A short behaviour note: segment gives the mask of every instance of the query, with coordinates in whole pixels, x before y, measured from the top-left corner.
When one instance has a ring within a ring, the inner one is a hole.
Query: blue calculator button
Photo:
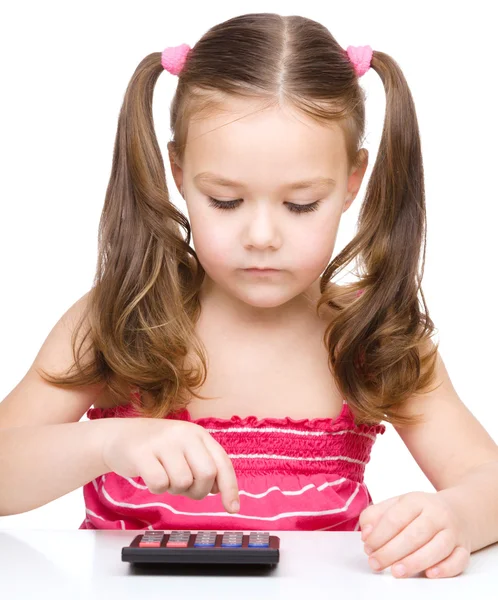
[[[269,542],[249,542],[248,545],[248,547],[269,547]]]
[[[217,535],[215,531],[211,532],[198,532],[194,546],[197,547],[214,547],[216,542],[216,535]]]
[[[269,532],[251,532],[249,538],[248,547],[269,547]]]

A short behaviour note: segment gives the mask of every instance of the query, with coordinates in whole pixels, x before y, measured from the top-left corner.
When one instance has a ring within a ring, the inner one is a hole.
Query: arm
[[[96,420],[44,425],[13,427],[0,429],[0,516],[19,514],[39,507],[76,489],[108,471],[103,461],[101,450],[103,443],[117,419],[107,418]]]
[[[52,385],[41,378],[39,368],[54,374],[68,371],[73,362],[72,340],[76,325],[84,315],[89,297],[88,292],[70,307],[51,330],[27,373],[11,392],[0,403],[0,516],[18,514],[41,506],[76,489],[107,471],[101,459],[101,445],[117,419],[80,421],[90,406],[100,402],[107,403],[106,391],[102,385],[98,385],[68,389]],[[86,323],[77,337],[76,344],[83,344],[84,357],[89,347],[83,336],[87,328]],[[86,357],[82,362],[86,367]]]
[[[439,495],[448,500],[469,526],[471,533],[473,551],[498,541],[498,446],[485,429],[460,399],[452,384],[439,351],[436,373],[438,386],[436,390],[412,399],[402,408],[405,414],[423,414],[425,423],[404,428],[395,428],[410,452]]]
[[[438,494],[445,498],[470,526],[471,542],[471,553],[498,541],[498,460],[474,467],[461,478],[460,482],[448,488],[439,491]]]

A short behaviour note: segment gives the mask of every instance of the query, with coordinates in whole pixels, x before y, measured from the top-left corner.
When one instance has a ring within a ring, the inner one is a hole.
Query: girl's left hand
[[[408,577],[422,571],[429,577],[450,577],[460,574],[465,569],[469,562],[471,551],[470,535],[463,521],[452,506],[440,492],[410,492],[367,507],[360,515],[360,525],[362,532],[362,539],[365,543],[365,551],[369,556],[369,564],[374,570],[379,572],[392,565],[391,573],[397,577]]]

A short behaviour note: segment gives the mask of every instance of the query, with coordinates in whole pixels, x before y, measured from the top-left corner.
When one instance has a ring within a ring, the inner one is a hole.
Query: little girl
[[[68,394],[77,386],[91,424],[108,421],[98,476],[85,479],[84,495],[87,511],[80,529],[271,530],[362,531],[372,568],[380,570],[392,565],[394,574],[456,575],[464,569],[473,550],[498,540],[498,522],[489,520],[498,499],[492,484],[498,474],[497,446],[458,398],[431,337],[435,325],[419,305],[420,275],[418,269],[426,221],[421,145],[413,100],[400,67],[390,56],[366,46],[343,49],[324,26],[303,17],[248,13],[212,27],[192,48],[185,43],[145,57],[132,76],[120,113],[111,174],[100,225],[99,265],[94,287],[78,303],[81,318],[75,334],[86,326],[73,375],[50,376],[39,359],[35,371]],[[392,423],[437,490],[431,494],[414,492],[374,505],[363,476],[376,436],[385,432],[383,421]],[[385,123],[377,157],[361,208],[357,235],[330,263],[340,219],[358,194],[369,159],[361,145],[365,127],[365,98],[358,79],[371,68],[380,75],[386,91]],[[167,148],[173,176],[188,210],[190,221],[172,204],[152,117],[153,89],[164,69],[179,78],[171,109],[172,139]],[[330,281],[353,258],[361,263],[360,282],[340,286]]]

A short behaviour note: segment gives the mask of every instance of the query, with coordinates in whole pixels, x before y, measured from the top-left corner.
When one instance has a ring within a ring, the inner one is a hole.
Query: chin
[[[258,291],[251,290],[251,293],[243,295],[239,293],[235,295],[239,300],[252,307],[257,309],[258,308],[265,309],[276,308],[284,305],[290,301],[295,297],[295,294],[284,293],[283,291],[276,290],[262,289]]]

